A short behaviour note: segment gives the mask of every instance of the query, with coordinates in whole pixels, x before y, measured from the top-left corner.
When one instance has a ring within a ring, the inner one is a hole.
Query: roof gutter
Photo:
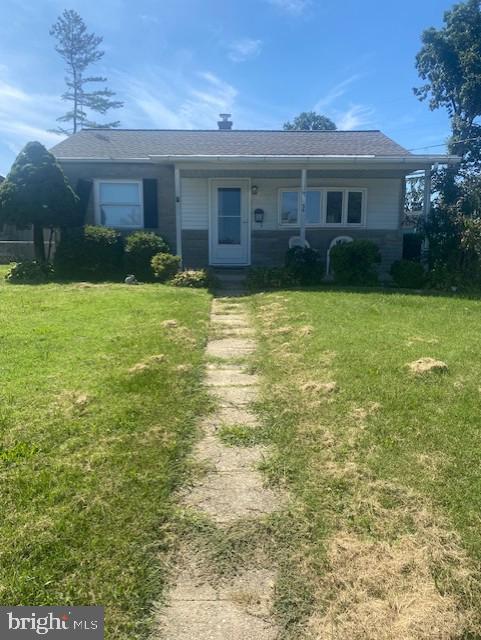
[[[104,157],[106,158],[90,157],[66,157],[56,156],[54,155],[59,162],[72,163],[77,162],[100,163],[148,163],[152,162],[152,157],[136,158],[112,158]]]
[[[460,156],[448,155],[421,155],[399,156],[351,155],[326,155],[320,156],[278,155],[261,156],[255,155],[152,155],[146,157],[134,158],[57,157],[58,161],[68,163],[80,162],[99,163],[167,163],[174,164],[180,162],[199,163],[266,164],[270,163],[295,165],[344,164],[366,165],[387,164],[397,164],[422,167],[435,164],[446,165],[457,165],[461,160]]]
[[[291,164],[300,164],[304,165],[329,163],[376,164],[390,164],[423,165],[436,163],[441,164],[456,164],[460,162],[460,157],[452,155],[422,155],[398,156],[352,155],[325,155],[319,156],[271,155],[267,156],[237,155],[150,155],[151,160],[155,162],[194,162],[257,163],[261,164],[273,162]]]

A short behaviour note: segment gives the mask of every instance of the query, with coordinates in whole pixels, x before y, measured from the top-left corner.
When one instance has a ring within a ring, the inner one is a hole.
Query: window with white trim
[[[327,225],[332,224],[338,225],[343,223],[343,198],[344,192],[341,190],[328,190],[326,194],[326,199],[325,222]]]
[[[143,215],[143,206],[142,181],[104,180],[100,180],[96,182],[96,217],[99,224],[116,228],[141,228],[144,226]]]
[[[321,222],[321,211],[322,195],[321,191],[317,190],[306,190],[305,215],[305,225],[319,225]]]
[[[280,220],[282,225],[298,225],[299,207],[299,190],[284,190],[280,192]]]
[[[367,191],[365,188],[326,188],[310,188],[306,190],[305,217],[305,226],[361,226],[365,220],[366,195]],[[301,203],[301,189],[280,189],[279,194],[279,221],[281,226],[298,226]]]
[[[348,191],[347,194],[348,201],[347,204],[347,218],[346,220],[347,224],[361,224],[362,220],[363,195],[363,191]]]

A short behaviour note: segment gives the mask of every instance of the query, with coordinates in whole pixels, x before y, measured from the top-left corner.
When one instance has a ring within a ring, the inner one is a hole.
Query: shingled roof
[[[352,131],[290,131],[244,130],[119,130],[85,129],[69,137],[52,148],[52,153],[59,159],[108,159],[121,160],[149,158],[155,156],[308,156],[314,157],[331,156],[347,156],[388,157],[411,156],[409,152],[378,130]]]

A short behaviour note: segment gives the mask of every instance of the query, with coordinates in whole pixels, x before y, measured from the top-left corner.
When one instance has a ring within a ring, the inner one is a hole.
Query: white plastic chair
[[[348,236],[338,236],[332,240],[330,244],[327,252],[326,261],[326,277],[330,276],[330,253],[332,248],[338,244],[349,243],[353,241],[353,238]]]
[[[310,248],[310,244],[306,239],[303,244],[300,236],[293,236],[289,238],[289,249],[291,249],[294,247],[303,247]]]

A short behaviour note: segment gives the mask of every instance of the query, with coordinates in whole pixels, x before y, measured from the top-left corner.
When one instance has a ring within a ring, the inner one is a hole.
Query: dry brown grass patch
[[[427,473],[433,478],[437,476],[439,472],[449,461],[449,459],[447,455],[440,452],[431,452],[429,453],[420,453],[416,455],[415,459],[418,465],[422,468],[423,472]]]
[[[81,414],[85,412],[92,399],[90,395],[84,392],[76,391],[62,391],[56,398],[56,405],[67,413],[74,413]]]
[[[459,637],[472,628],[472,618],[470,612],[466,611],[455,596],[438,590],[431,568],[431,550],[414,536],[403,536],[393,543],[367,541],[347,532],[341,532],[331,539],[328,550],[329,571],[322,581],[319,599],[325,599],[326,593],[331,596],[323,612],[315,614],[311,619],[308,626],[309,637],[318,640],[412,640],[437,640]]]
[[[343,462],[338,462],[331,460],[325,460],[320,466],[322,472],[334,478],[352,481],[360,478],[362,472],[361,472],[357,463],[351,461]]]
[[[170,329],[178,327],[179,325],[176,319],[167,319],[161,323],[161,326],[166,329]]]
[[[312,334],[314,330],[314,328],[310,325],[306,325],[302,326],[298,329],[297,334],[301,337],[306,337]]]
[[[326,396],[334,393],[338,391],[338,384],[334,381],[324,382],[308,381],[300,386],[301,391],[308,393],[318,394]]]
[[[412,346],[417,343],[434,344],[435,344],[439,343],[439,339],[438,339],[434,337],[416,336],[410,336],[406,342],[406,346]]]
[[[350,415],[354,420],[361,425],[364,425],[368,417],[376,413],[380,410],[381,404],[377,402],[369,402],[364,406],[357,406],[353,407]]]
[[[176,366],[175,370],[179,373],[190,373],[188,372],[192,371],[193,367],[192,365],[187,363],[188,364],[180,364]]]
[[[128,371],[129,374],[138,374],[146,371],[152,369],[156,365],[163,363],[166,359],[164,354],[156,354],[151,356],[145,360],[138,363],[129,368]]]
[[[291,333],[293,329],[293,327],[289,326],[282,326],[284,327],[279,327],[275,329],[273,333],[277,334],[278,335],[285,335]]]
[[[416,375],[420,375],[433,372],[442,373],[448,371],[448,366],[445,362],[429,357],[424,357],[405,365],[409,368],[410,372]]]

